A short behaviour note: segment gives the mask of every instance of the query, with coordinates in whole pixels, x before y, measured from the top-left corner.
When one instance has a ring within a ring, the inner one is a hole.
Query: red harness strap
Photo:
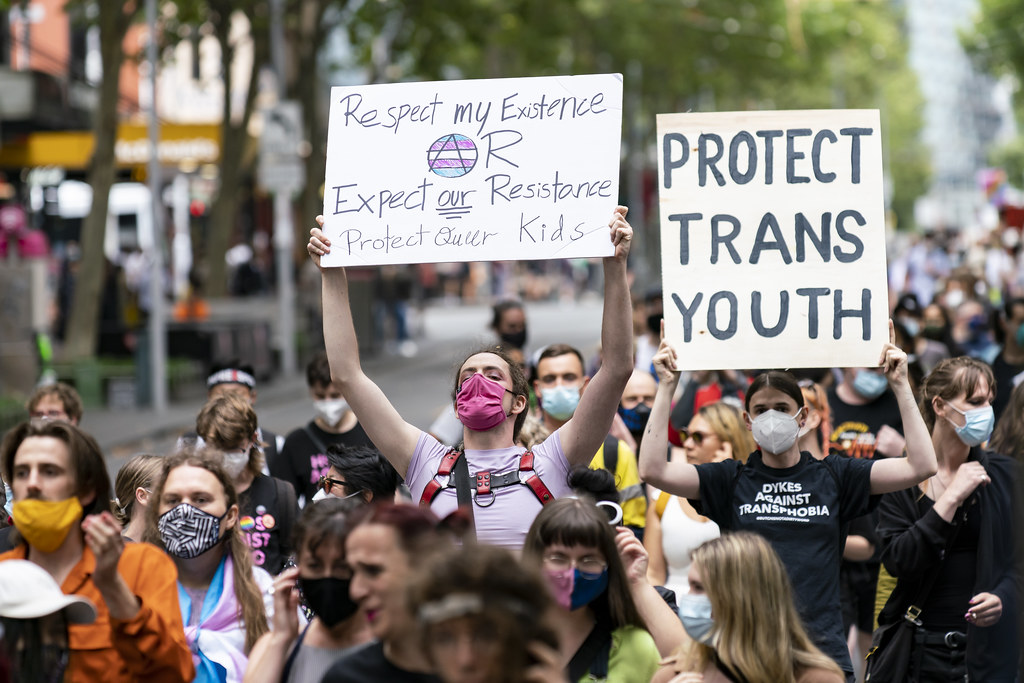
[[[461,453],[453,448],[443,457],[439,465],[437,476],[450,476],[455,464]],[[435,476],[425,487],[419,503],[422,506],[429,506],[432,501],[444,487],[439,483]]]
[[[545,505],[553,501],[554,497],[549,490],[536,473],[534,469],[534,456],[532,451],[526,451],[520,458],[519,472],[531,472],[527,478],[525,483],[531,490],[542,504]]]
[[[445,488],[454,488],[454,483],[451,478],[451,474],[461,453],[453,449],[442,458],[438,468],[437,474],[425,487],[419,502],[420,506],[429,506],[435,497]],[[532,451],[526,451],[521,455],[518,471],[525,474],[525,481],[518,482],[528,486],[543,506],[554,500],[554,496],[536,473],[534,467],[534,456]],[[476,496],[492,494],[491,481],[492,473],[487,471],[477,472],[473,479]],[[443,485],[437,480],[438,476],[448,476],[448,483]],[[506,484],[497,484],[501,486]]]

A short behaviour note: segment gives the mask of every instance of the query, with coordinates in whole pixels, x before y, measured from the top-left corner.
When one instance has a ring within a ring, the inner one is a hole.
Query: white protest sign
[[[610,256],[613,252],[607,225],[617,203],[621,129],[622,76],[604,75],[412,83],[332,88],[324,202],[325,232],[332,242],[331,253],[321,261],[328,266],[512,260]]]
[[[677,347],[681,369],[731,369],[876,366],[884,343],[889,340],[880,120],[878,110],[829,110],[657,115],[663,292],[666,337]]]

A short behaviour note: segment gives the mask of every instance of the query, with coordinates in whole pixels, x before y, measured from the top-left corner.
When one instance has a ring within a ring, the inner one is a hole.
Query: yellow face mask
[[[77,497],[73,497],[60,501],[47,501],[35,499],[16,501],[11,508],[14,525],[19,532],[32,547],[42,552],[49,553],[54,551],[62,545],[72,527],[82,517],[83,509]]]

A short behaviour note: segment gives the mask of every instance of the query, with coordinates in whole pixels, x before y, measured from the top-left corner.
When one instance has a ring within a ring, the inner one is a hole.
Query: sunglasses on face
[[[710,432],[693,431],[689,431],[685,430],[679,430],[679,435],[680,443],[684,443],[691,437],[697,446],[701,446],[706,438],[710,438],[716,435]]]
[[[344,487],[348,484],[345,481],[331,478],[325,475],[321,475],[318,481],[318,488],[322,489],[327,494],[332,494],[332,490],[334,486]]]

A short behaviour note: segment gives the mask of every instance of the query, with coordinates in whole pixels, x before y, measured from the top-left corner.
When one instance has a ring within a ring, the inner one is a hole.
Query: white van
[[[107,223],[104,241],[104,254],[110,261],[118,262],[121,252],[131,252],[137,249],[148,252],[154,245],[154,233],[150,191],[146,184],[127,182],[113,184],[110,190]],[[93,192],[89,185],[81,181],[65,180],[58,187],[58,214],[65,219],[82,219],[89,213]]]

